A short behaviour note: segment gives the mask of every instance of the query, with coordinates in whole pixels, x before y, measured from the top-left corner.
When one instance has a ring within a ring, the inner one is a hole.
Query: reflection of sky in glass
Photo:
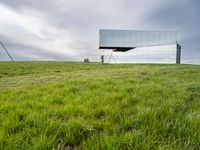
[[[144,47],[138,48],[125,52],[112,52],[112,50],[101,50],[102,54],[103,56],[104,54],[105,63],[176,63],[176,44],[172,44],[174,45],[155,46],[151,47]]]
[[[147,46],[164,45],[175,44],[177,40],[177,32],[175,31],[151,31],[133,30],[100,30],[100,47],[138,47]]]

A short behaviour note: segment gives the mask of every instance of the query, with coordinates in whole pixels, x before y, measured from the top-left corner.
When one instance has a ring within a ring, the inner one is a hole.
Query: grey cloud
[[[4,44],[7,48],[14,59],[15,60],[73,60],[71,57],[54,53],[50,52],[46,49],[41,49],[41,48],[28,45],[15,43],[11,42],[13,43],[4,43]],[[6,57],[3,59],[8,60],[9,60],[9,58],[1,47],[0,50],[3,55],[5,55],[2,57]],[[1,58],[2,56],[0,56],[0,60]],[[74,60],[76,60],[75,58]]]
[[[161,6],[157,9],[152,12],[147,18],[149,22],[153,22],[155,27],[160,27],[164,29],[174,29],[179,31],[182,33],[180,33],[183,38],[191,37],[199,35],[199,32],[197,32],[198,30],[197,31],[200,21],[200,17],[199,19],[198,15],[200,12],[200,5],[197,5],[197,1],[193,0],[190,1],[186,0],[178,0],[174,1],[170,0],[168,1],[167,1]],[[192,31],[192,36],[191,34]]]

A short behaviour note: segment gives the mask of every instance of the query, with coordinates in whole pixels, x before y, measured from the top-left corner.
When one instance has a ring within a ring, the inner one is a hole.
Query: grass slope
[[[22,150],[33,149],[200,149],[200,66],[186,65],[103,65],[95,63],[46,62],[0,62],[0,149],[18,149]]]

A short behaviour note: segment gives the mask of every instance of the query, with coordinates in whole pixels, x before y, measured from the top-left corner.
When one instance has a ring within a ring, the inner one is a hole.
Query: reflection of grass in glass
[[[45,62],[18,62],[14,63],[4,62],[0,62],[0,69],[0,149],[65,149],[69,148],[86,149],[140,149],[197,149],[200,145],[199,112],[200,114],[200,66],[186,65],[105,65],[95,63]]]
[[[105,58],[105,62],[110,63],[149,63],[161,63],[165,64],[168,63],[175,64],[176,62],[176,44],[171,44],[173,45],[156,46],[150,47],[139,47],[135,49],[130,50],[126,52],[112,52],[112,50],[106,50],[106,52],[104,52]],[[111,53],[112,54],[112,58],[111,55]],[[110,58],[111,57],[111,60]]]

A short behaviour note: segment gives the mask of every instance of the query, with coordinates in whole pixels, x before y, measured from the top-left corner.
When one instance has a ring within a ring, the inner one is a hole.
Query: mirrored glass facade
[[[128,52],[114,52],[111,50],[101,50],[101,54],[104,55],[104,62],[107,63],[154,63],[165,64],[163,63],[170,64],[175,64],[176,62],[176,44],[172,44],[174,45],[167,45],[148,47],[142,47],[127,51]]]
[[[178,44],[177,43],[177,32],[175,31],[155,31],[133,30],[115,30],[103,29],[99,31],[99,48],[104,50],[101,50],[101,55],[103,56],[105,64],[106,63],[180,63],[181,59],[180,61],[181,47],[177,49]]]
[[[110,48],[115,47],[113,48],[122,47],[133,47],[131,48],[138,47],[155,46],[162,45],[166,45],[175,44],[177,40],[177,32],[175,31],[152,31],[134,30],[113,30],[103,29],[99,31],[100,36],[99,43],[100,43],[99,47],[102,48]]]

